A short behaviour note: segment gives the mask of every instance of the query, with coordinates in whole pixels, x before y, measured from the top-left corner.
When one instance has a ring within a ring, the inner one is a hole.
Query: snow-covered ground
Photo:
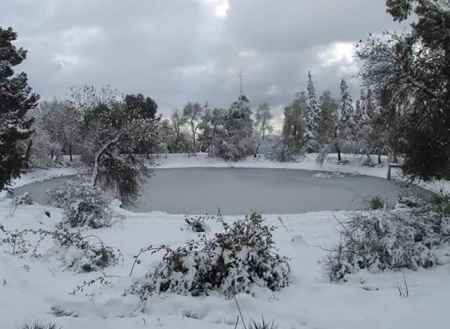
[[[74,175],[78,173],[80,169],[74,168],[53,168],[49,169],[34,169],[29,171],[23,175],[19,178],[13,181],[12,187],[16,188],[31,183],[44,181],[52,178],[66,176]]]
[[[70,294],[79,283],[99,277],[99,273],[79,274],[63,269],[54,249],[47,249],[42,258],[18,257],[3,252],[4,248],[0,242],[0,329],[20,329],[24,323],[37,320],[55,322],[64,329],[93,329],[180,328],[191,329],[234,328],[238,312],[234,301],[215,295],[204,297],[189,297],[165,295],[148,299],[144,313],[140,312],[138,297],[123,294],[124,290],[156,262],[157,256],[146,257],[129,278],[133,257],[143,246],[164,244],[176,245],[195,238],[196,234],[186,229],[183,216],[160,213],[133,213],[115,207],[118,218],[112,227],[84,232],[98,236],[107,244],[120,249],[123,254],[123,262],[105,270],[106,278],[112,282],[110,287],[88,287],[84,292],[89,296]],[[267,321],[275,321],[279,328],[335,329],[362,328],[369,329],[382,328],[405,329],[448,328],[450,315],[447,310],[450,299],[450,265],[443,265],[430,270],[379,273],[375,274],[363,272],[353,275],[348,283],[333,284],[328,281],[323,264],[327,249],[332,248],[339,238],[337,219],[347,218],[351,212],[322,212],[297,215],[270,216],[265,216],[266,222],[277,227],[274,238],[280,254],[290,257],[292,269],[291,285],[277,293],[258,288],[253,295],[238,295],[237,299],[247,321],[263,317]],[[281,164],[268,161],[251,159],[234,164],[198,156],[175,155],[161,160],[161,168],[197,167],[223,167],[227,166],[302,169],[354,173],[385,177],[387,168],[364,168],[358,165],[356,157],[347,166],[335,165],[331,159],[320,168],[311,157],[301,162]],[[62,210],[39,205],[19,206],[13,216],[9,216],[9,200],[0,200],[0,223],[9,229],[40,228],[51,228],[63,218]],[[16,186],[51,177],[75,174],[69,170],[51,170],[27,175],[15,182]],[[409,286],[409,298],[400,297],[397,291],[403,280],[403,273]],[[52,309],[66,314],[58,317]],[[213,233],[219,225],[211,223]]]
[[[215,295],[204,297],[186,297],[171,295],[152,297],[147,303],[145,313],[139,312],[138,297],[121,295],[131,282],[156,262],[151,256],[138,266],[132,277],[128,276],[133,258],[140,248],[152,244],[158,245],[162,243],[177,244],[195,238],[196,234],[186,229],[182,216],[159,213],[135,214],[117,209],[124,218],[111,227],[84,233],[97,235],[107,244],[121,249],[124,258],[122,263],[105,271],[106,276],[112,283],[111,287],[99,287],[87,288],[85,293],[91,296],[69,294],[83,281],[96,278],[99,274],[76,274],[70,271],[64,271],[51,249],[40,259],[20,258],[1,252],[0,257],[0,328],[20,328],[23,323],[35,320],[54,321],[65,329],[86,329],[182,328],[190,329],[233,328],[238,314],[234,301]],[[268,321],[276,321],[279,328],[332,328],[336,329],[361,328],[403,328],[408,329],[447,328],[450,318],[447,307],[450,296],[449,264],[431,270],[405,271],[410,293],[409,298],[399,297],[398,288],[403,279],[401,272],[376,274],[360,273],[353,276],[350,282],[343,284],[333,284],[328,282],[322,262],[326,254],[325,249],[333,247],[338,238],[336,218],[345,218],[349,213],[318,212],[299,215],[284,215],[281,223],[278,216],[265,217],[268,223],[277,226],[274,237],[280,253],[291,258],[292,274],[290,286],[276,294],[262,289],[256,290],[254,295],[238,295],[238,301],[247,320],[263,318]],[[60,210],[39,206],[23,206],[18,208],[13,218],[7,218],[8,208],[5,200],[0,205],[0,222],[9,228],[50,228],[61,219],[62,214]],[[51,312],[52,308],[64,311],[66,316],[57,317]],[[44,215],[44,211],[50,211],[51,219]],[[212,230],[217,229],[216,225],[212,224]]]

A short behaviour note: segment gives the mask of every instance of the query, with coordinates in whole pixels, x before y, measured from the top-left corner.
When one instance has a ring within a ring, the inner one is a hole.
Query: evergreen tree
[[[353,119],[353,109],[352,98],[349,92],[349,88],[345,80],[343,79],[340,85],[340,89],[341,97],[338,110],[338,117],[337,128],[335,138],[335,147],[338,154],[338,161],[342,160],[341,156],[342,148],[343,146],[348,144],[352,140],[353,126],[354,126]]]
[[[319,135],[320,109],[313,80],[312,77],[311,72],[308,72],[307,93],[307,102],[304,114],[305,118],[305,127],[304,138],[307,152],[311,152],[318,151],[319,147]]]
[[[327,146],[333,142],[335,135],[337,120],[337,113],[338,105],[336,101],[332,96],[330,91],[324,91],[320,98],[319,128],[318,131],[319,138],[319,142],[322,148]]]
[[[353,153],[357,153],[359,154],[364,153],[368,155],[368,145],[366,136],[368,135],[366,115],[365,111],[366,103],[366,97],[365,92],[362,88],[360,95],[360,98],[356,101],[355,106],[353,117],[352,135],[353,147]]]
[[[307,98],[305,93],[301,92],[293,102],[284,109],[284,118],[282,134],[282,142],[279,159],[285,161],[296,155],[301,154],[305,145],[305,131],[304,114],[307,104]]]
[[[201,133],[199,135],[199,142],[201,145],[201,151],[207,153],[212,156],[218,156],[218,145],[220,142],[222,136],[224,136],[223,131],[225,110],[217,108],[212,110],[207,108],[204,113],[201,121],[199,125],[199,129]]]
[[[381,155],[385,150],[387,141],[386,140],[386,129],[387,125],[381,106],[378,105],[371,89],[368,89],[365,100],[365,110],[366,118],[367,122],[368,132],[366,136],[369,147],[369,151],[378,154],[378,163],[381,164]]]
[[[30,137],[32,130],[31,131],[32,120],[26,116],[27,112],[37,106],[38,98],[36,94],[32,93],[32,89],[28,86],[26,73],[22,73],[15,75],[13,68],[23,62],[26,57],[26,51],[21,48],[16,48],[13,43],[17,38],[17,34],[10,28],[4,29],[0,27],[0,190],[10,183],[11,179],[19,176],[22,168],[25,166],[26,150],[23,141]]]
[[[217,151],[219,156],[227,160],[237,161],[247,156],[254,154],[255,148],[253,128],[254,124],[252,118],[252,113],[247,96],[241,95],[238,100],[234,102],[224,116],[224,124],[223,135]]]

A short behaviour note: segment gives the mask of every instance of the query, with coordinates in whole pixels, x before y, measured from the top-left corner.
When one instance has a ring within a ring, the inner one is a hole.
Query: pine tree
[[[352,140],[353,122],[353,111],[352,98],[349,92],[349,88],[345,80],[343,79],[340,84],[341,98],[339,105],[338,112],[338,119],[336,135],[335,140],[335,147],[338,154],[338,161],[342,161],[341,155],[342,147]]]
[[[0,27],[0,190],[10,183],[12,178],[18,177],[22,168],[25,166],[26,148],[21,142],[29,138],[32,132],[31,128],[32,120],[26,117],[27,112],[37,106],[38,96],[32,92],[32,88],[28,85],[26,73],[22,73],[15,75],[13,68],[23,62],[26,57],[26,51],[21,48],[17,48],[12,44],[17,38],[17,34],[10,28],[4,29]]]
[[[360,97],[355,104],[355,110],[353,114],[352,136],[353,151],[358,154],[365,153],[367,154],[368,147],[366,135],[367,135],[367,125],[366,127],[367,122],[365,116],[366,96],[364,90],[361,90]]]
[[[306,94],[302,91],[293,102],[284,109],[284,120],[283,124],[281,148],[279,156],[280,160],[286,161],[290,158],[301,153],[305,145],[305,131],[304,114],[307,104],[307,99]]]
[[[308,73],[307,94],[307,102],[304,115],[305,115],[305,134],[304,138],[306,146],[306,150],[309,152],[313,152],[319,150],[319,133],[320,111],[319,103],[316,94],[314,83],[312,77],[310,70]]]
[[[252,118],[252,112],[250,108],[250,103],[247,97],[243,95],[241,95],[238,100],[234,102],[224,116],[223,136],[221,136],[221,141],[218,146],[217,154],[226,160],[236,161],[253,154],[255,150],[254,135],[254,124]]]
[[[368,132],[366,136],[369,147],[369,152],[375,152],[378,156],[378,163],[381,164],[381,155],[385,150],[387,141],[386,140],[386,120],[383,112],[381,106],[377,105],[376,100],[371,89],[367,89],[367,94],[365,100],[365,113],[367,122]]]
[[[336,101],[332,96],[330,91],[326,91],[321,95],[320,100],[319,127],[319,143],[322,148],[327,146],[333,142],[335,134],[337,121],[337,113],[338,105]]]
[[[223,130],[224,122],[224,118],[226,110],[218,108],[212,109],[207,108],[204,113],[200,122],[199,127],[200,132],[199,137],[200,148],[202,152],[207,152],[211,156],[218,156],[218,146],[220,142],[221,136],[224,136]]]

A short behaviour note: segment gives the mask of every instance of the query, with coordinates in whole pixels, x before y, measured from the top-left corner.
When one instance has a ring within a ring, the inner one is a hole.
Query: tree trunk
[[[196,153],[196,131],[195,126],[193,122],[191,122],[192,139],[193,145],[192,144],[193,150],[192,148],[192,153]]]
[[[29,168],[29,164],[31,155],[31,151],[33,142],[31,138],[28,143],[25,155],[25,158],[26,168]]]
[[[94,188],[97,184],[99,171],[98,173],[98,170],[99,162],[100,158],[108,149],[110,147],[117,143],[120,139],[122,135],[120,132],[115,138],[107,143],[95,154],[93,171],[91,179],[91,184]]]
[[[398,160],[398,156],[396,151],[394,149],[393,157],[393,161],[394,163],[398,163],[399,161]]]
[[[381,159],[381,152],[378,152],[378,163],[380,166],[382,162]]]
[[[73,144],[69,143],[69,154],[70,162],[74,161],[73,160],[72,149],[72,145]]]
[[[338,144],[335,144],[336,151],[337,151],[338,159],[339,163],[342,159],[341,156],[341,152],[340,148]]]

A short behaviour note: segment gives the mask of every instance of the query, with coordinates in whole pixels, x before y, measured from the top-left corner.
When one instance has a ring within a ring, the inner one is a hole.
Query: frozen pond
[[[163,211],[175,214],[216,214],[219,208],[223,214],[242,214],[247,213],[251,210],[256,210],[266,214],[282,214],[326,210],[349,210],[366,208],[370,197],[380,196],[393,205],[400,194],[406,191],[406,188],[397,183],[391,182],[381,178],[363,176],[339,175],[299,170],[275,169],[213,168],[183,168],[181,169],[157,169],[154,174],[142,187],[141,196],[133,206],[128,207],[129,210],[142,212],[153,211]],[[17,193],[30,192],[36,201],[45,204],[49,202],[45,190],[63,184],[69,178],[56,178],[44,182],[31,184],[17,189]]]

